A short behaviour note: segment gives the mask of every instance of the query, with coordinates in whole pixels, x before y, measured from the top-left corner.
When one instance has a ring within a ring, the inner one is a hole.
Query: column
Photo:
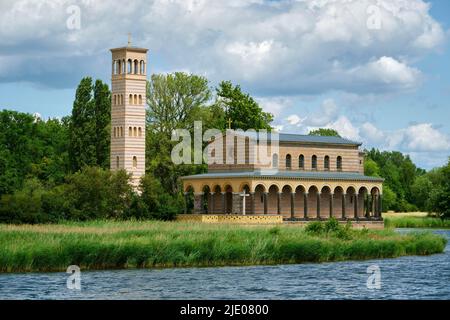
[[[267,213],[268,209],[267,196],[268,196],[267,192],[264,192],[263,194],[264,210],[264,214],[267,215],[268,211]]]
[[[215,193],[213,192],[210,193],[211,201],[211,208],[209,209],[209,213],[214,214],[215,212]]]
[[[346,195],[344,192],[342,195],[342,219],[345,220],[346,216]]]
[[[382,218],[382,196],[380,193],[379,197],[378,201],[379,199],[378,213],[377,217],[380,218]]]
[[[194,213],[197,214],[202,214],[203,212],[202,204],[203,196],[203,192],[199,193],[195,193],[194,196]]]
[[[255,193],[253,192],[251,192],[250,195],[251,212],[252,215],[256,214],[255,213]]]
[[[376,206],[375,199],[375,195],[372,194],[371,197],[372,201],[371,206],[371,214],[373,217],[377,217],[377,213],[375,209],[375,204]]]
[[[280,215],[281,213],[281,194],[283,193],[279,192],[277,194],[277,214]]]
[[[321,220],[319,219],[321,218],[320,215],[320,202],[321,196],[320,192],[317,192],[317,219]]]
[[[305,220],[308,219],[308,195],[305,191],[304,196],[304,218]]]
[[[355,193],[354,198],[354,217],[357,221],[358,217],[358,194]]]
[[[332,193],[330,193],[330,206],[329,204],[330,210],[330,220],[333,216],[333,206],[334,194]]]
[[[295,192],[292,192],[291,195],[291,199],[290,197],[291,203],[291,218],[293,219],[295,216]]]
[[[227,213],[226,210],[226,192],[221,192],[222,200],[222,214],[226,214]]]

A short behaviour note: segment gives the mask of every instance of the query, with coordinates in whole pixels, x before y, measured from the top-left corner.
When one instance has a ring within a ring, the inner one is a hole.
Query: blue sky
[[[207,76],[213,88],[220,80],[231,80],[253,95],[264,109],[275,114],[274,125],[282,132],[307,133],[311,128],[328,127],[337,129],[343,136],[363,142],[366,148],[376,147],[385,150],[398,150],[410,155],[419,166],[428,169],[445,164],[450,153],[450,0],[360,0],[356,1],[326,0],[287,0],[277,1],[255,0],[177,0],[129,1],[125,7],[121,1],[63,0],[1,0],[0,9],[0,108],[40,114],[44,117],[60,117],[70,113],[77,84],[84,75],[110,82],[110,48],[126,45],[128,31],[133,34],[133,45],[149,48],[149,71],[153,73],[184,71]]]

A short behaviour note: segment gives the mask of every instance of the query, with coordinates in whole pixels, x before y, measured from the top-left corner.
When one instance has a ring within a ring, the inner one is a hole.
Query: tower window
[[[139,105],[142,105],[143,100],[142,99],[142,95],[139,95]]]
[[[140,74],[143,75],[145,74],[145,63],[142,59],[140,62]]]
[[[129,58],[128,63],[127,73],[130,74],[132,73],[132,60],[130,59]]]
[[[134,104],[137,105],[138,103],[137,104],[138,100],[137,102],[137,96],[135,93],[134,98]]]
[[[132,135],[132,127],[129,127],[129,137],[133,136]]]
[[[137,137],[137,127],[134,127],[134,137]]]
[[[139,132],[139,137],[143,136],[142,135],[142,129],[140,126],[138,130]]]
[[[119,169],[120,165],[120,159],[118,155],[116,158],[116,168]]]
[[[137,169],[137,158],[135,155],[133,158],[133,169]]]
[[[139,64],[138,60],[134,60],[134,74],[138,74],[139,70]]]
[[[129,104],[133,104],[133,96],[131,93],[129,96]]]
[[[325,156],[324,161],[324,166],[325,170],[329,170],[330,168],[330,160],[329,156]]]

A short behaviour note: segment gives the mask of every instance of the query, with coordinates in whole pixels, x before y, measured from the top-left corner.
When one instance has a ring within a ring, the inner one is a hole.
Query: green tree
[[[393,191],[388,187],[390,186],[384,186],[383,189],[383,211],[395,210],[397,203],[397,196],[394,191]]]
[[[253,129],[257,130],[262,129],[271,130],[271,123],[273,120],[273,115],[263,111],[261,107],[258,104],[249,94],[243,93],[239,85],[234,86],[230,81],[222,81],[216,89],[217,99],[216,104],[220,106],[224,111],[226,123],[221,124],[223,129],[228,128],[228,121],[231,120],[231,129],[240,129],[244,130]]]
[[[85,77],[81,81],[76,91],[75,101],[74,101],[70,126],[70,149],[69,156],[72,171],[77,171],[86,166],[97,166],[108,167],[109,151],[109,144],[110,116],[111,109],[110,94],[107,85],[105,85],[98,79],[94,86],[90,77]]]
[[[441,173],[442,171],[442,184],[436,189],[435,189],[434,193],[431,197],[431,204],[430,204],[432,211],[436,212],[441,218],[450,218],[450,158],[448,164],[442,168]]]
[[[423,175],[416,177],[415,181],[411,187],[412,194],[413,194],[415,199],[414,204],[422,211],[426,211],[430,210],[430,205],[429,201],[432,189],[433,189],[433,185],[429,176],[427,175]]]
[[[316,136],[329,136],[340,137],[339,133],[336,130],[327,128],[318,128],[320,129],[312,130],[309,133],[309,135]]]
[[[103,168],[108,168],[110,165],[110,141],[111,133],[110,135],[111,125],[110,127],[111,119],[111,94],[107,84],[105,84],[100,80],[96,80],[94,87],[95,120],[96,130],[96,155],[97,165]]]
[[[373,160],[369,158],[364,161],[364,172],[366,176],[369,176],[380,177],[380,169],[377,163]]]
[[[151,79],[147,84],[147,102],[149,109],[147,116],[147,124],[153,132],[162,133],[169,137],[171,136],[173,130],[179,128],[192,129],[194,120],[202,120],[201,116],[211,97],[211,92],[208,86],[208,80],[200,76],[179,72],[169,74],[156,74],[152,75]]]

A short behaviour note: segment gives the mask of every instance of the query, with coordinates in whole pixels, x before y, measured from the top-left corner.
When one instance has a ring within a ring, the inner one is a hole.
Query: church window
[[[312,168],[313,170],[317,170],[317,157],[318,156],[314,155],[312,157]]]
[[[289,170],[292,168],[292,158],[290,154],[289,153],[286,157],[286,169]]]

